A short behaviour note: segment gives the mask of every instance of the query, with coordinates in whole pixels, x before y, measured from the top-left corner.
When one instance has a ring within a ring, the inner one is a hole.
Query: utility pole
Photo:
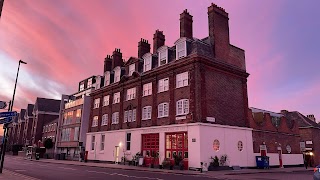
[[[6,145],[7,141],[8,125],[9,124],[4,124],[4,138],[3,136],[4,140],[2,148],[3,146],[3,148],[1,152],[1,158],[0,169],[0,173],[2,173],[4,160]],[[27,63],[21,60],[19,60],[19,62],[16,78],[14,89],[12,100],[10,104],[9,105],[8,112],[12,111],[13,107],[14,100],[16,89],[18,77],[20,65],[21,63],[23,64],[27,64]],[[13,116],[12,118],[14,118]]]

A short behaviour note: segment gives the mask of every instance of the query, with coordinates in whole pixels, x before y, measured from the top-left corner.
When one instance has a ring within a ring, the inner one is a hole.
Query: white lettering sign
[[[148,129],[143,130],[143,133],[147,133],[162,132],[171,132],[182,131],[186,131],[187,129],[187,127],[185,126],[181,126],[183,127],[176,127],[164,128]]]
[[[186,119],[186,116],[179,116],[181,117],[176,117],[176,120],[179,120]]]
[[[306,144],[310,144],[309,145],[314,143],[311,141],[306,141]]]
[[[215,118],[213,117],[206,117],[206,120],[209,122],[215,122]]]

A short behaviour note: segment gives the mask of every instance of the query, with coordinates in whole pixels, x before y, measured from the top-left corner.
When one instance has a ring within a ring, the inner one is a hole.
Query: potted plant
[[[162,168],[165,169],[169,169],[171,165],[170,160],[171,159],[165,158],[162,163]]]
[[[213,159],[213,157],[210,158],[211,160],[210,164],[208,168],[209,171],[211,171],[218,168],[216,167],[219,167],[219,159],[216,155]]]
[[[184,164],[183,166],[182,156],[178,155],[175,155],[173,156],[174,160],[174,167],[172,168],[176,169],[183,170]]]

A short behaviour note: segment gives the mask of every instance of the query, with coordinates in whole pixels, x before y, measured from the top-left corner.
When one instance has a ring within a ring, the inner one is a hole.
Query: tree
[[[46,149],[50,149],[53,148],[53,144],[52,139],[49,138],[44,141],[44,146]]]

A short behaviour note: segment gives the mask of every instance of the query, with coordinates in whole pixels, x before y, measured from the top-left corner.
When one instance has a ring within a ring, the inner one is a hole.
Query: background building
[[[32,145],[31,142],[31,141],[32,135],[31,137],[32,132],[33,118],[33,114],[32,114],[34,107],[34,105],[32,104],[28,104],[25,115],[25,122],[23,136],[23,145],[27,146]]]
[[[62,95],[62,99],[60,107],[61,108],[59,121],[58,124],[58,134],[56,143],[55,147],[55,153],[65,153],[67,159],[74,160],[78,160],[81,150],[83,150],[85,146],[86,140],[86,134],[88,130],[89,120],[91,105],[91,99],[88,95],[94,90],[100,88],[103,83],[103,78],[100,76],[92,76],[80,82],[79,85],[78,92],[72,95]]]
[[[16,134],[17,132],[16,140],[17,144],[22,146],[24,145],[23,140],[23,134],[25,121],[25,117],[26,109],[21,109],[21,110],[18,117],[18,125],[17,123],[18,127],[17,130]]]
[[[60,100],[51,99],[41,98],[38,97],[36,100],[33,111],[33,116],[32,135],[32,145],[37,146],[41,143],[42,143],[42,139],[43,127],[46,124],[58,118],[59,118],[60,104]]]

